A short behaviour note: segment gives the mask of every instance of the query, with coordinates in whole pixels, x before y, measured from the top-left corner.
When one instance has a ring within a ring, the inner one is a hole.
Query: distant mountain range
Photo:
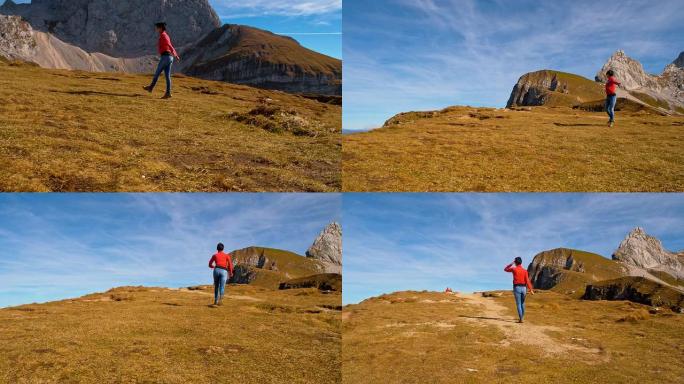
[[[638,110],[660,114],[677,114],[684,115],[684,51],[659,75],[650,75],[645,72],[641,63],[627,56],[622,50],[618,50],[608,60],[598,72],[593,81],[577,75],[551,70],[544,70],[528,73],[522,76],[514,86],[507,104],[508,108],[523,106],[564,106],[588,110],[603,110],[602,102],[605,96],[603,84],[606,80],[606,73],[610,68],[616,73],[616,77],[622,84],[623,88],[618,89],[618,109]]]
[[[0,58],[33,62],[43,67],[52,68],[139,73],[152,72],[156,63],[156,35],[153,24],[162,20],[168,23],[170,34],[182,58],[176,67],[180,72],[191,76],[295,93],[341,95],[342,64],[340,60],[306,49],[293,39],[255,28],[237,25],[223,25],[207,0],[168,1],[164,0],[134,0],[113,2],[105,0],[35,0],[30,4],[16,4],[11,0],[7,0],[0,8]]]

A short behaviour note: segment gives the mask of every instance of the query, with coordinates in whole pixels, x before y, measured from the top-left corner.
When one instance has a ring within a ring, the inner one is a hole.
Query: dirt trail
[[[494,299],[484,297],[480,294],[457,294],[457,297],[464,299],[470,304],[480,307],[481,309],[478,313],[471,317],[463,317],[468,322],[484,325],[493,325],[497,327],[505,334],[505,339],[500,343],[504,346],[508,346],[512,344],[524,344],[537,347],[546,354],[562,354],[570,352],[578,352],[598,354],[601,352],[596,348],[590,348],[575,344],[569,344],[563,343],[549,336],[547,332],[560,331],[563,329],[558,327],[533,324],[528,321],[522,324],[516,323],[517,318],[510,316],[507,308],[497,303]],[[576,341],[583,341],[579,338],[575,338]]]

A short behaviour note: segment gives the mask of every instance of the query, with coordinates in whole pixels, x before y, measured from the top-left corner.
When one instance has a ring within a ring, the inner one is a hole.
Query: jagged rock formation
[[[292,38],[276,35],[270,32],[250,27],[237,25],[225,25],[208,34],[200,41],[183,52],[184,59],[181,63],[182,71],[189,75],[211,80],[216,80],[255,86],[262,88],[282,90],[293,93],[305,93],[341,95],[341,83],[342,69],[340,61],[305,48]]]
[[[72,69],[96,72],[120,72],[139,73],[152,71],[156,64],[156,59],[153,55],[136,58],[116,58],[100,53],[89,53],[78,47],[64,42],[50,34],[33,30],[30,24],[24,21],[18,16],[10,16],[0,15],[0,56],[12,60],[19,60],[34,63],[42,67],[62,69]]]
[[[669,274],[678,279],[684,279],[684,252],[676,253],[671,252],[664,249],[660,240],[645,233],[642,228],[637,227],[631,231],[621,243],[613,254],[612,259],[641,268],[649,270],[661,271]]]
[[[649,279],[642,277],[635,277],[629,276],[588,285],[582,298],[586,300],[627,300],[652,306],[663,307],[669,308],[676,312],[684,312],[684,293]]]
[[[19,4],[7,3],[0,8],[1,13],[20,15],[32,25],[34,29],[52,34],[67,43],[75,45],[89,52],[98,52],[117,57],[131,57],[144,56],[154,52],[154,44],[157,38],[153,23],[165,20],[173,34],[174,43],[179,47],[193,43],[211,31],[220,26],[220,20],[207,0],[135,0],[121,1],[99,0],[33,0],[31,4]]]
[[[608,60],[594,78],[598,82],[606,83],[606,73],[609,69],[614,71],[618,80],[627,91],[638,100],[656,108],[666,111],[684,114],[684,69],[682,65],[684,58],[682,54],[671,64],[666,67],[661,75],[652,75],[645,72],[641,63],[625,54],[623,50],[617,50]]]
[[[560,105],[567,106],[571,106],[598,99],[603,97],[601,87],[587,79],[576,75],[555,71],[547,70],[543,70],[526,74],[521,77],[514,87],[507,103],[507,108],[519,106],[533,106],[550,105],[555,106]]]
[[[322,232],[317,237],[306,253],[307,257],[318,260],[324,264],[327,272],[341,273],[342,261],[342,230],[340,224],[333,222],[326,226]]]
[[[674,60],[672,64],[677,67],[680,68],[684,68],[684,51],[682,52],[681,52],[677,59]]]

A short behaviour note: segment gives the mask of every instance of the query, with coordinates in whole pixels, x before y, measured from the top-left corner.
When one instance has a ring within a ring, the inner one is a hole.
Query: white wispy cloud
[[[342,10],[342,0],[291,0],[287,1],[267,0],[245,0],[241,1],[223,0],[213,0],[213,4],[219,13],[228,17],[240,17],[270,15],[299,16],[306,16],[330,13]]]
[[[88,195],[38,196],[25,200],[8,196],[0,197],[0,282],[0,306],[30,301],[45,301],[98,291],[121,285],[148,285],[179,286],[208,282],[207,262],[217,242],[222,241],[229,250],[255,245],[286,249],[302,255],[318,233],[328,222],[339,219],[341,198],[336,194],[187,194],[118,194],[95,198]]]
[[[515,82],[523,73],[543,69],[555,69],[579,74],[591,78],[613,52],[621,48],[643,62],[646,68],[654,72],[661,71],[684,47],[684,10],[678,0],[664,0],[656,6],[645,0],[595,2],[591,1],[541,1],[411,0],[390,0],[374,2],[352,0],[345,2],[344,15],[345,99],[345,129],[358,129],[381,125],[384,120],[399,112],[410,110],[439,108],[449,105],[504,106]]]

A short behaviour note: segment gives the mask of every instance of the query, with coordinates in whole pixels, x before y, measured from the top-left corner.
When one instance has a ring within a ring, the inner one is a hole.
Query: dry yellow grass
[[[520,191],[581,192],[636,191],[684,191],[684,117],[669,117],[640,113],[617,113],[617,125],[611,129],[606,126],[607,118],[604,113],[575,110],[567,107],[538,107],[528,110],[504,110],[462,107],[453,107],[437,113],[407,115],[401,118],[400,123],[365,133],[346,135],[343,140],[343,191],[402,191],[409,192],[480,191],[503,192]]]
[[[272,290],[249,286],[228,286],[223,307],[211,308],[207,306],[213,301],[213,289],[185,290],[176,291],[157,288],[118,288],[107,293],[89,295],[82,298],[38,305],[34,304],[0,310],[0,383],[208,383],[229,382],[252,383],[339,383],[341,379],[340,352],[341,343],[340,324],[341,294],[323,294],[314,289]]]
[[[342,333],[343,383],[355,384],[368,383],[508,383],[675,383],[684,376],[684,317],[670,312],[654,315],[648,314],[642,305],[627,302],[583,301],[552,292],[540,291],[537,295],[528,296],[526,322],[522,325],[514,323],[516,316],[512,294],[506,291],[501,297],[479,298],[480,302],[462,296],[425,292],[401,292],[367,300],[357,305],[345,306],[343,310]],[[502,309],[498,313],[480,304]]]
[[[165,85],[162,78],[153,96],[140,89],[150,81],[149,76],[52,70],[0,62],[0,191],[338,191],[341,187],[340,166],[341,148],[341,107],[283,93],[196,79],[175,75],[173,100],[160,100]]]

